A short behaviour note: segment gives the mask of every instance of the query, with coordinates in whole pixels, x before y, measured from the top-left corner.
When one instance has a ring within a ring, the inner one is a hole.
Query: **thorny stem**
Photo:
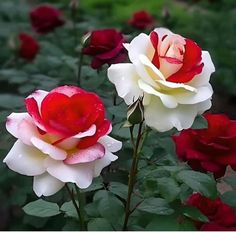
[[[133,155],[133,159],[129,176],[128,189],[128,193],[125,210],[125,218],[123,226],[123,230],[127,230],[127,226],[129,218],[129,217],[132,212],[130,209],[131,198],[133,191],[134,188],[137,171],[138,164],[139,158],[138,160],[139,151],[139,147],[142,137],[142,127],[143,123],[141,122],[139,125],[138,133],[136,143],[134,147]],[[133,134],[131,132],[131,140],[132,138]],[[132,130],[129,131],[132,132]]]
[[[80,222],[80,230],[82,231],[86,230],[86,224],[85,226],[84,216],[80,209],[84,206],[80,206],[80,208],[76,202],[74,195],[73,188],[71,191],[70,189],[67,183],[66,182],[65,186],[69,194],[73,204],[75,208],[79,218]]]

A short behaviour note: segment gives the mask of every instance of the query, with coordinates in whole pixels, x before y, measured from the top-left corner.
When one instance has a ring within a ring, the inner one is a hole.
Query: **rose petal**
[[[125,100],[126,104],[132,104],[136,99],[137,101],[138,97],[142,95],[142,92],[138,86],[138,82],[137,84],[139,78],[132,64],[127,64],[123,63],[125,64],[119,64],[111,65],[109,69],[108,70],[108,77],[110,81],[114,84],[115,84],[118,95]]]
[[[119,141],[109,136],[105,136],[101,137],[98,141],[100,143],[109,151],[111,152],[115,152],[119,151],[122,147],[122,142]]]
[[[46,170],[44,163],[44,161],[47,156],[34,147],[23,144],[20,140],[17,140],[13,146],[8,154],[2,162],[6,163],[9,168],[16,172],[21,173],[19,174],[30,176],[39,175],[45,172]]]
[[[64,185],[64,183],[57,179],[47,173],[44,173],[44,174],[37,176],[34,177],[33,185],[33,189],[36,194],[38,197],[45,196],[50,196],[54,194],[60,190]]]
[[[34,137],[32,137],[31,140],[32,144],[40,150],[43,151],[41,152],[48,155],[52,158],[56,160],[64,160],[66,158],[67,154],[65,151],[44,141],[38,138]]]
[[[89,147],[84,149],[80,149],[77,151],[69,155],[64,161],[65,164],[72,164],[85,163],[94,161],[98,159],[101,159],[105,154],[105,149],[101,144],[97,143]]]
[[[49,162],[47,170],[51,175],[65,183],[69,182],[74,183],[80,188],[87,188],[92,182],[94,171],[94,162],[86,163],[82,164],[68,165],[65,164],[61,161],[54,161],[50,164]]]
[[[98,160],[97,159],[94,163],[94,177],[95,177],[99,176],[103,168],[107,166],[113,161],[114,161],[119,158],[118,157],[114,155],[110,152],[107,149],[106,152],[102,159]]]

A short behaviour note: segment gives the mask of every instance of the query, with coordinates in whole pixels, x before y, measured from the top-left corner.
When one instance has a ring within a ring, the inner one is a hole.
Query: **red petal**
[[[198,74],[202,72],[202,69],[204,65],[204,64],[199,62],[201,62],[201,56],[202,52],[200,47],[193,41],[189,39],[186,39],[185,52],[183,61],[183,65],[179,71],[167,78],[167,81],[178,83],[185,83],[190,81]]]
[[[159,59],[158,48],[158,39],[159,41],[158,34],[154,31],[153,30],[150,34],[150,39],[152,44],[155,51],[154,55],[152,59],[152,63],[158,68],[160,67]]]

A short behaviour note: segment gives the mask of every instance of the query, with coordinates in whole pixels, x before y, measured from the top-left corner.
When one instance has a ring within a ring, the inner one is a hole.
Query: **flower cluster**
[[[111,130],[111,124],[105,117],[105,110],[102,102],[99,97],[95,94],[73,86],[63,86],[55,89],[50,92],[39,90],[27,97],[25,101],[28,113],[12,113],[7,119],[6,127],[11,134],[18,139],[4,160],[8,167],[21,174],[30,176],[34,176],[33,189],[38,196],[42,195],[46,196],[54,194],[62,188],[66,182],[70,182],[74,183],[81,188],[87,188],[91,183],[93,178],[99,175],[102,169],[118,158],[111,153],[120,150],[121,146],[120,142],[108,136]]]

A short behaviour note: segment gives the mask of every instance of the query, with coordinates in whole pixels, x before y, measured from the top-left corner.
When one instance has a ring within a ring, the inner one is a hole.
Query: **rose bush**
[[[111,153],[117,151],[122,147],[120,142],[106,135],[111,132],[111,123],[105,117],[105,110],[103,104],[97,95],[73,86],[63,86],[54,89],[50,92],[39,90],[27,97],[25,101],[28,113],[12,113],[7,120],[6,127],[9,132],[18,139],[4,160],[9,168],[23,175],[34,176],[33,190],[39,196],[45,196],[52,195],[63,187],[65,183],[70,182],[74,183],[80,188],[86,188],[91,184],[93,177],[98,176],[103,168],[118,158]]]
[[[187,202],[188,205],[194,206],[197,208],[208,218],[209,222],[204,223],[202,222],[196,222],[196,225],[199,230],[204,231],[235,231],[236,229],[236,213],[234,209],[230,206],[222,202],[220,198],[213,200],[210,199],[205,197],[198,193],[193,193],[190,197]]]
[[[40,5],[32,10],[30,13],[31,24],[33,28],[36,32],[40,34],[44,34],[48,33],[52,31],[56,28],[61,26],[64,24],[64,20],[62,17],[62,13],[57,9],[49,5]]]
[[[232,168],[236,169],[236,121],[229,119],[226,115],[220,114],[214,114],[206,113],[205,117],[208,123],[208,128],[195,130],[193,129],[189,129],[181,132],[179,136],[173,136],[176,146],[176,152],[180,159],[188,162],[188,163],[193,169],[203,171],[208,171],[214,173],[215,177],[220,177],[224,175],[227,166],[230,164]]]
[[[113,64],[118,63],[123,61],[126,57],[125,51],[123,46],[124,40],[123,34],[114,29],[104,29],[102,30],[98,30],[92,31],[87,41],[86,40],[86,45],[83,49],[83,53],[86,55],[89,55],[93,57],[91,64],[91,67],[95,69],[99,69],[102,65],[106,63],[110,65]]]
[[[154,20],[152,16],[146,11],[142,10],[143,11],[138,11],[133,14],[132,18],[129,19],[128,22],[130,25],[134,27],[142,30],[146,29],[150,29],[153,28],[154,24]]]
[[[203,50],[194,42],[179,35],[173,33],[167,29],[163,28],[157,28],[148,35],[142,33],[132,40],[130,44],[123,44],[128,51],[128,55],[131,63],[117,64],[111,66],[108,70],[108,77],[111,82],[115,84],[118,95],[124,99],[126,104],[130,105],[141,96],[143,96],[144,112],[145,120],[147,125],[161,132],[166,131],[174,127],[180,130],[191,127],[196,115],[201,113],[210,108],[211,104],[212,88],[209,82],[210,75],[215,69],[208,52]]]
[[[27,60],[33,60],[38,53],[40,47],[37,41],[33,37],[28,34],[24,33],[20,33],[19,36],[20,44],[19,49],[19,53],[20,57],[21,57]]]

